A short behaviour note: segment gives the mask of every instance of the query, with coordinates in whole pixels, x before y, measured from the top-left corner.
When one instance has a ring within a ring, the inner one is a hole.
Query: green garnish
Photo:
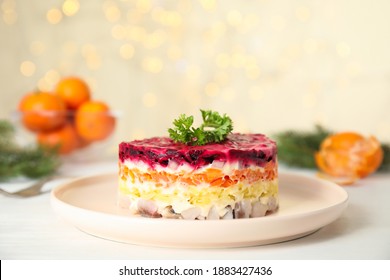
[[[38,178],[53,174],[57,169],[60,162],[56,150],[42,147],[30,146],[27,147],[18,145],[15,140],[15,133],[14,128],[10,122],[5,120],[0,120],[0,181],[4,181],[19,176],[25,176],[31,178]]]
[[[291,166],[306,168],[316,168],[316,165],[314,157],[315,152],[319,150],[320,145],[323,140],[333,132],[328,130],[321,126],[317,125],[313,130],[308,131],[304,131],[288,130],[277,133],[272,137],[277,141],[278,151],[278,160],[282,163]]]
[[[179,118],[174,120],[173,123],[175,127],[168,129],[169,134],[170,138],[176,142],[180,142],[189,145],[204,145],[210,143],[218,143],[224,141],[229,133],[233,130],[233,124],[231,119],[225,114],[222,116],[217,112],[209,110],[200,110],[203,118],[203,122],[198,128],[194,128],[193,125],[194,120],[193,116],[186,116],[185,114],[181,114]]]

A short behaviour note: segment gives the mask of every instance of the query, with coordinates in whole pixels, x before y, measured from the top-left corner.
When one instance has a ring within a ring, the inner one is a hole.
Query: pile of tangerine
[[[105,102],[91,99],[91,92],[87,83],[83,80],[77,77],[66,77],[59,81],[53,92],[45,92],[39,91],[26,94],[21,100],[18,108],[21,114],[21,120],[23,125],[29,130],[36,133],[37,142],[41,145],[49,147],[54,147],[58,149],[59,154],[68,154],[77,149],[87,146],[92,142],[104,140],[112,134],[114,130],[116,121],[115,117],[110,112],[110,108]]]

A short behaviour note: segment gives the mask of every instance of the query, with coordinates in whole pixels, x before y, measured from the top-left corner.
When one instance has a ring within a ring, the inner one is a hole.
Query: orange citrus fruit
[[[59,81],[57,85],[55,90],[56,94],[64,100],[66,104],[68,109],[73,110],[77,109],[81,104],[89,100],[90,100],[90,90],[88,85],[85,81],[80,78],[76,77],[66,77]]]
[[[383,151],[380,143],[374,136],[366,137],[354,132],[344,132],[328,136],[321,144],[320,149],[315,155],[316,165],[326,174],[333,177],[356,178],[363,178],[376,171],[381,165],[383,158]]]
[[[75,116],[75,123],[78,134],[86,141],[95,141],[102,140],[108,137],[114,130],[116,121],[114,116],[111,115],[108,105],[101,101],[89,101],[84,103],[77,109]]]
[[[46,92],[34,92],[26,95],[22,98],[19,104],[19,110],[22,114],[22,122],[25,127],[32,131],[47,131],[55,129],[61,126],[65,123],[66,119],[66,106],[62,99],[56,95]]]
[[[41,145],[46,147],[58,149],[58,154],[68,154],[75,150],[75,149],[79,147],[80,143],[80,139],[74,127],[71,123],[67,123],[58,129],[52,131],[46,132],[41,132],[37,134],[37,142]]]

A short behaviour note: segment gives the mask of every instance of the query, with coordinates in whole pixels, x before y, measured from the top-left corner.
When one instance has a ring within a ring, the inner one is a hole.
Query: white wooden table
[[[55,259],[59,260],[76,259],[191,259],[314,259],[390,259],[390,174],[379,173],[358,182],[355,186],[346,187],[349,197],[349,205],[340,218],[331,224],[310,235],[300,239],[276,244],[244,248],[222,249],[179,249],[148,247],[120,243],[95,237],[87,234],[65,222],[52,211],[49,201],[50,197],[49,193],[36,197],[24,199],[7,197],[0,195],[0,259]],[[97,174],[108,171],[117,172],[117,161],[113,161],[91,164],[76,164],[63,167],[63,173],[74,176],[80,175]],[[49,189],[63,182],[64,179],[48,182],[44,188]],[[315,176],[314,172],[303,170],[292,170],[306,175]],[[11,188],[17,188],[18,184],[7,185],[2,187]]]

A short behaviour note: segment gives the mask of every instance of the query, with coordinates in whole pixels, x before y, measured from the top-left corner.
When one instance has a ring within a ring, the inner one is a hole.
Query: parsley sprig
[[[169,134],[170,138],[176,142],[180,142],[189,145],[204,145],[208,143],[216,143],[224,141],[229,133],[233,130],[233,124],[231,119],[225,114],[221,115],[217,112],[209,110],[200,110],[203,118],[203,123],[197,128],[193,128],[194,116],[186,116],[185,114],[181,114],[177,120],[176,118],[173,122],[174,128],[168,129]]]

